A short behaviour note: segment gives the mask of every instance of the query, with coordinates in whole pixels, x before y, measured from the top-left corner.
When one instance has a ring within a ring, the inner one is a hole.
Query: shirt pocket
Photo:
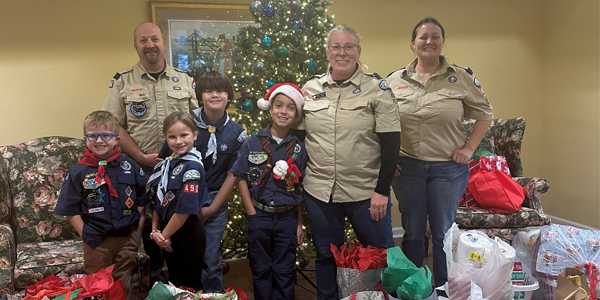
[[[135,175],[132,167],[129,174],[125,174],[124,171],[118,173],[117,176],[118,183],[119,183],[117,191],[119,198],[123,200],[121,206],[125,206],[128,198],[131,198],[136,203],[136,191],[135,186],[136,184],[135,179]],[[113,188],[117,185],[113,184]],[[132,208],[133,210],[133,205]]]
[[[328,123],[329,117],[327,116],[327,112],[330,105],[330,100],[320,100],[318,101],[310,101],[306,102],[303,108],[303,112],[305,120],[305,126],[307,131],[314,130],[319,130],[320,128]]]
[[[414,111],[416,103],[414,98],[415,96],[415,91],[411,89],[407,88],[406,88],[399,90],[397,89],[393,90],[393,93],[394,97],[397,102],[398,108],[400,112],[405,112]]]
[[[126,95],[126,99],[127,121],[130,122],[137,123],[138,120],[146,120],[150,118],[154,109],[150,94],[145,90],[141,90],[143,91],[133,92]]]
[[[444,88],[440,89],[434,97],[434,101],[433,106],[436,110],[443,111],[463,111],[463,101],[462,103],[463,94],[462,92]]]
[[[350,128],[364,129],[367,128],[373,128],[374,124],[374,116],[373,111],[369,102],[365,99],[359,99],[355,100],[340,100],[339,111],[337,117],[341,122],[343,126]]]
[[[189,100],[191,97],[191,95],[189,91],[167,91],[167,95],[169,100],[172,100],[168,102],[170,104],[171,108],[170,112],[179,111],[188,111],[189,109]]]
[[[228,155],[234,152],[235,148],[235,146],[234,142],[231,141],[227,142],[221,142],[217,141],[217,151],[218,153],[222,153]]]

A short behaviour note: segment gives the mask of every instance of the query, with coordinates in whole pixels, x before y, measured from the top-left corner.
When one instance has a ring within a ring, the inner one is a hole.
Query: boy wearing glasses
[[[135,257],[139,247],[145,215],[145,206],[148,200],[145,186],[147,181],[142,170],[134,160],[120,154],[117,147],[119,139],[119,122],[109,111],[94,111],[84,119],[84,133],[87,147],[81,160],[69,170],[65,178],[54,213],[66,217],[83,239],[84,251],[84,266],[86,273],[90,274],[114,264],[113,276],[116,280],[121,279],[128,299],[137,299],[131,292],[131,273],[136,264]]]

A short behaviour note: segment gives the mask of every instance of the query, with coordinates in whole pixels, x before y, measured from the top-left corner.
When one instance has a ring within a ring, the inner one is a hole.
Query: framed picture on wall
[[[188,70],[192,75],[197,75],[209,70],[215,70],[225,73],[231,70],[240,59],[236,59],[236,54],[232,44],[236,40],[239,29],[246,26],[257,26],[249,10],[249,5],[208,4],[163,2],[150,2],[150,7],[152,22],[158,25],[162,29],[167,45],[165,57],[168,63],[174,67],[184,70]]]

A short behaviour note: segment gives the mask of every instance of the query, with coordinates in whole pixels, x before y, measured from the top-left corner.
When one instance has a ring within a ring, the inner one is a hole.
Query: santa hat
[[[297,118],[302,114],[302,108],[304,104],[304,99],[303,94],[300,88],[293,84],[289,83],[279,83],[281,84],[276,84],[270,88],[264,98],[257,101],[257,106],[262,110],[267,110],[275,97],[279,94],[283,94],[293,100],[296,105],[297,113],[298,111]]]

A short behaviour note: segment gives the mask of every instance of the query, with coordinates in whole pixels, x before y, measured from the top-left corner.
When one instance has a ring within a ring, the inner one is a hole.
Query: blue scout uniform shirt
[[[203,110],[199,108],[193,111],[196,115],[200,115],[205,124],[216,126],[217,152],[217,161],[213,165],[212,156],[206,157],[205,155],[207,151],[210,134],[207,129],[198,128],[198,133],[196,141],[194,143],[195,148],[202,154],[202,158],[206,175],[206,184],[208,192],[219,191],[225,180],[228,172],[235,161],[238,151],[246,138],[246,133],[243,127],[230,119],[225,126],[226,114],[215,124],[211,124]],[[172,152],[165,141],[159,155],[164,158],[169,156]]]
[[[273,167],[277,161],[282,160],[287,161],[286,157],[287,145],[293,140],[298,141],[293,152],[299,156],[294,162],[302,173],[301,181],[304,178],[307,159],[307,155],[304,144],[297,139],[298,138],[290,133],[278,144],[273,138],[270,131],[271,123],[266,128],[262,130],[256,135],[249,137],[239,150],[238,157],[230,171],[237,176],[247,181],[251,197],[259,202],[268,206],[272,200],[274,206],[281,206],[288,205],[292,206],[300,204],[303,200],[302,195],[297,187],[294,191],[287,191],[287,185],[285,180],[277,180],[273,177],[272,170],[267,177],[267,181],[263,187],[259,187],[258,180],[263,171],[267,168],[268,159],[251,159],[251,156],[256,157],[257,154],[266,154],[258,136],[265,136],[271,138],[272,160]]]
[[[74,165],[68,172],[63,183],[58,201],[54,211],[55,215],[70,216],[81,215],[84,225],[82,233],[82,238],[84,242],[94,249],[105,241],[108,237],[129,236],[131,232],[131,226],[139,222],[140,216],[137,206],[145,206],[148,201],[148,197],[145,186],[147,179],[137,163],[132,159],[121,155],[115,160],[107,164],[105,168],[112,185],[118,194],[118,198],[111,195],[106,184],[98,185],[95,179],[98,168],[80,164]]]
[[[155,205],[155,209],[161,222],[168,222],[174,213],[196,215],[198,215],[199,212],[207,193],[205,181],[205,171],[201,164],[193,161],[178,159],[176,158],[171,160],[169,168],[169,175],[167,187],[162,205],[158,199],[155,192],[162,177],[157,178],[152,184],[151,191],[151,198]],[[187,180],[186,174],[190,174],[197,170],[200,174],[200,179]]]

